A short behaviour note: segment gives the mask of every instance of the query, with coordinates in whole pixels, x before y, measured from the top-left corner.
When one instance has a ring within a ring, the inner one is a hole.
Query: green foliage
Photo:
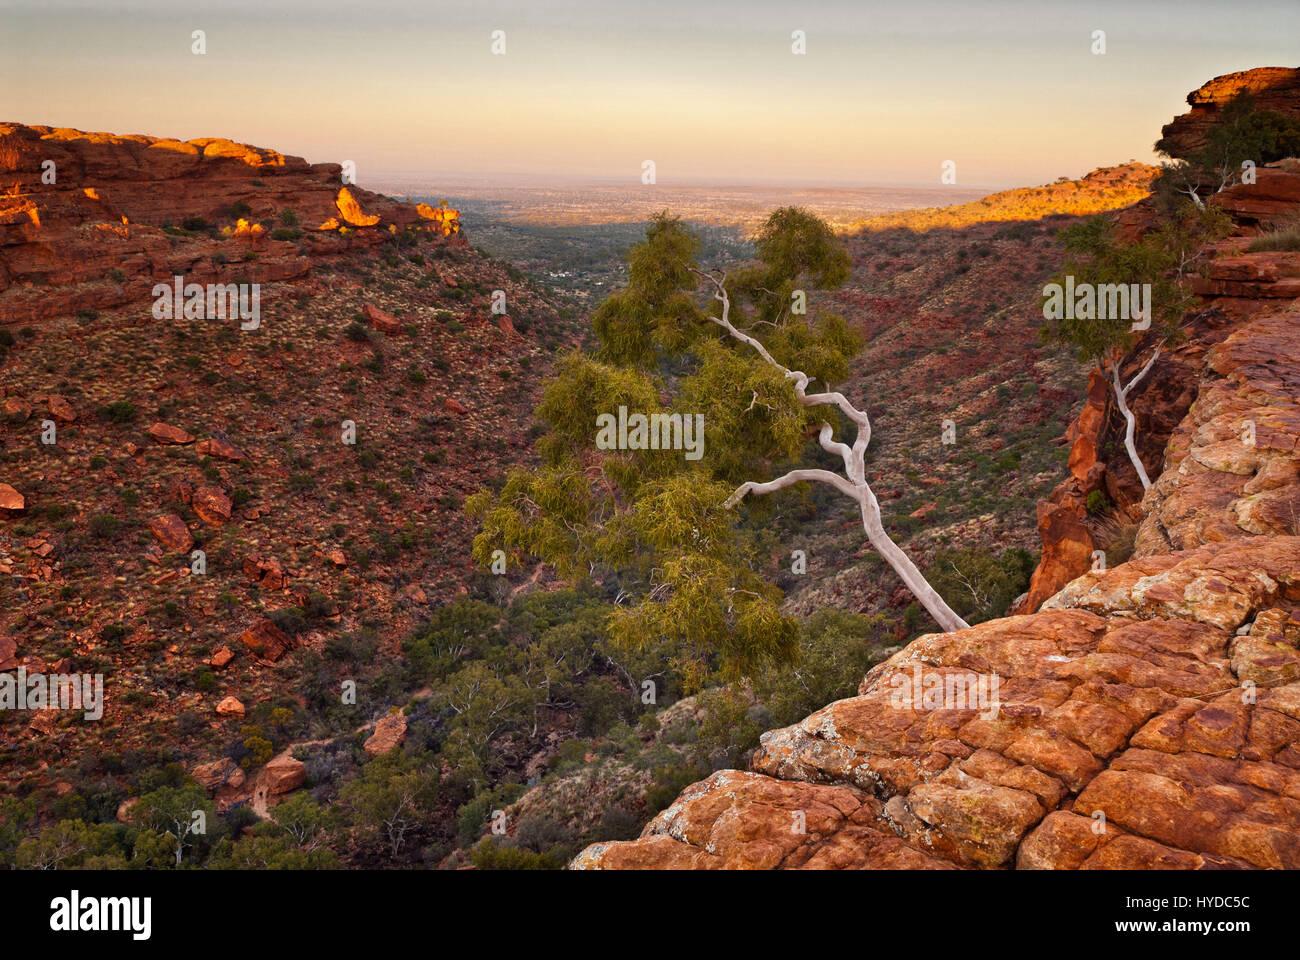
[[[499,549],[508,555],[507,569],[519,569],[528,558],[539,559],[576,584],[597,576],[615,581],[624,599],[609,616],[608,634],[624,658],[644,655],[651,647],[667,652],[688,689],[699,689],[716,677],[736,679],[794,659],[799,638],[795,622],[781,613],[782,593],[755,569],[753,539],[722,506],[741,481],[769,479],[798,458],[825,411],[810,413],[798,403],[790,380],[720,326],[715,273],[707,277],[696,262],[702,241],[678,220],[661,213],[628,255],[627,286],[608,297],[593,314],[596,349],[564,357],[537,410],[548,429],[536,440],[542,466],[513,470],[499,491],[481,490],[465,506],[482,523],[473,554],[486,567]],[[812,291],[837,287],[848,277],[850,257],[826,224],[805,210],[786,208],[774,212],[755,237],[758,264],[725,277],[730,322],[759,336],[777,361],[825,381],[842,380],[862,342],[837,315],[800,309]],[[628,413],[703,415],[704,458],[688,461],[681,450],[600,450],[595,447],[597,417]]]
[[[751,715],[752,699],[747,692],[734,684],[702,692],[696,700],[703,713],[694,747],[694,758],[698,764],[712,770],[747,767],[748,754],[756,747],[763,729]]]
[[[115,401],[100,409],[100,415],[114,423],[121,424],[130,422],[135,419],[137,413],[133,404],[128,401]]]
[[[424,754],[410,755],[401,750],[394,750],[370,760],[363,769],[361,775],[346,785],[340,795],[340,802],[363,837],[385,844],[392,857],[396,859],[405,846],[408,835],[431,813],[438,796],[439,775],[429,756]]]
[[[1171,158],[1171,163],[1163,164],[1161,173],[1153,186],[1158,204],[1167,212],[1171,212],[1180,197],[1188,197],[1194,191],[1201,200],[1240,181],[1245,160],[1259,166],[1288,157],[1300,156],[1300,118],[1270,110],[1257,110],[1252,94],[1241,93],[1223,106],[1200,147],[1191,151],[1182,151],[1174,141],[1162,139],[1155,144],[1155,149]]]
[[[755,692],[769,711],[773,725],[782,726],[792,724],[828,703],[854,695],[864,675],[882,656],[881,649],[872,642],[882,630],[884,618],[879,615],[869,616],[835,610],[820,610],[800,626],[798,661],[791,670],[768,669],[755,681]]]
[[[188,851],[200,858],[221,835],[222,822],[202,786],[192,782],[179,786],[164,786],[143,795],[132,810],[132,821],[144,831],[137,836],[133,858],[157,867],[170,865],[180,867]],[[203,812],[207,832],[200,834],[193,831],[197,811]]]
[[[1177,340],[1181,318],[1197,303],[1186,282],[1204,245],[1227,234],[1231,224],[1220,210],[1197,210],[1190,202],[1182,204],[1175,216],[1137,241],[1124,242],[1117,236],[1112,221],[1103,214],[1065,229],[1059,233],[1069,256],[1054,282],[1064,287],[1067,276],[1073,276],[1076,289],[1084,283],[1092,286],[1150,284],[1150,334],[1168,340]],[[1143,334],[1132,329],[1132,319],[1115,316],[1101,317],[1102,310],[1092,310],[1093,316],[1065,316],[1045,322],[1045,338],[1075,346],[1081,361],[1105,366],[1131,351]]]
[[[564,863],[552,853],[539,853],[512,846],[498,844],[489,837],[476,847],[471,855],[471,861],[478,870],[558,870],[563,868]]]
[[[996,558],[992,552],[982,548],[937,551],[926,573],[928,581],[948,599],[951,606],[971,625],[1004,616],[1013,601],[1027,589],[1035,564],[1034,557],[1022,548],[1010,548]]]
[[[111,824],[87,824],[79,819],[58,821],[46,827],[35,837],[18,843],[13,865],[22,870],[77,869],[125,869],[126,861],[119,846],[117,829]]]
[[[1089,492],[1085,501],[1085,505],[1088,513],[1096,515],[1104,513],[1111,508],[1112,505],[1107,495],[1103,490],[1097,489]]]
[[[272,809],[272,820],[254,823],[251,836],[243,836],[232,845],[227,844],[210,859],[209,866],[215,869],[247,870],[252,869],[290,870],[313,869],[335,869],[340,866],[338,857],[328,845],[333,839],[336,824],[331,812],[321,808],[305,791],[296,793]]]

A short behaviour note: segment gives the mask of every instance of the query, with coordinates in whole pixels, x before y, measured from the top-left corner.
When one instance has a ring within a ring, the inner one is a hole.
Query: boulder
[[[25,509],[25,498],[13,487],[6,483],[0,483],[0,511],[15,513],[20,512]]]
[[[405,737],[407,729],[407,716],[399,710],[387,714],[376,723],[372,734],[363,744],[364,751],[372,756],[388,753],[401,744]]]
[[[149,522],[149,528],[154,537],[170,552],[189,553],[194,543],[193,538],[183,520],[174,513],[152,517]]]
[[[272,662],[278,661],[286,652],[294,647],[294,640],[269,619],[261,619],[240,635],[239,640],[259,657]]]
[[[218,526],[231,519],[232,502],[221,488],[210,485],[204,485],[194,491],[191,500],[191,505],[195,512],[206,524]]]
[[[65,397],[51,394],[47,397],[46,401],[52,416],[57,420],[63,422],[74,422],[77,418],[77,413]]]
[[[215,761],[195,766],[190,773],[196,781],[211,793],[223,787],[239,788],[246,780],[246,775],[243,769],[228,756]]]
[[[222,439],[213,437],[200,441],[196,446],[196,452],[201,455],[232,462],[239,462],[245,459],[244,454],[230,443]]]
[[[287,754],[283,754],[270,760],[264,768],[263,773],[266,791],[269,796],[277,796],[299,788],[305,783],[306,777],[305,765]]]
[[[217,714],[221,716],[237,716],[242,717],[244,714],[244,705],[236,698],[232,696],[227,696],[219,702],[216,708]]]
[[[154,441],[160,444],[175,444],[182,445],[192,443],[195,438],[185,430],[159,422],[152,425],[147,432]]]
[[[362,309],[363,314],[371,327],[388,336],[394,336],[402,333],[403,325],[399,319],[367,302]]]

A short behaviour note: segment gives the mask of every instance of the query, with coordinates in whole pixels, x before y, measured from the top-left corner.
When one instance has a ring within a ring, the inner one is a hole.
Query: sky
[[[1295,0],[1095,0],[1091,2],[947,0],[749,2],[588,0],[345,2],[334,0],[138,0],[0,0],[0,121],[180,138],[225,137],[322,162],[354,161],[359,180],[465,178],[536,185],[577,180],[640,183],[643,160],[653,160],[658,183],[939,186],[943,161],[954,161],[958,186],[996,189],[1042,183],[1133,159],[1150,162],[1161,125],[1186,109],[1185,94],[1216,75],[1259,66],[1300,64],[1300,3]],[[806,35],[806,54],[791,52],[794,30]],[[206,53],[192,53],[194,30],[205,31]],[[1092,53],[1095,30],[1105,31],[1105,54]],[[493,31],[504,31],[505,54],[493,54]]]

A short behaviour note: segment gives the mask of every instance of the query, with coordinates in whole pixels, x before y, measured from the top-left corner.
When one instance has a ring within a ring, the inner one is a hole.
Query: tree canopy
[[[768,664],[790,662],[797,652],[797,625],[781,612],[782,592],[764,577],[755,532],[743,528],[725,505],[736,486],[797,462],[827,411],[809,411],[779,370],[713,322],[708,309],[723,283],[735,327],[754,332],[778,363],[829,383],[844,379],[861,341],[839,314],[813,308],[811,292],[839,287],[849,275],[850,258],[826,223],[799,207],[775,210],[755,237],[756,264],[725,276],[707,273],[698,262],[700,239],[677,218],[659,214],[628,254],[628,284],[605,299],[592,316],[593,346],[564,358],[537,411],[548,431],[537,441],[540,466],[512,470],[500,490],[475,494],[466,505],[483,523],[474,545],[475,558],[486,567],[499,549],[516,565],[531,557],[552,565],[565,579],[616,583],[619,598],[608,623],[612,638],[630,651],[654,644],[667,646],[692,688],[719,672],[729,677],[752,676]],[[675,449],[597,449],[596,418],[622,408],[638,413],[703,417],[703,457],[692,461]]]

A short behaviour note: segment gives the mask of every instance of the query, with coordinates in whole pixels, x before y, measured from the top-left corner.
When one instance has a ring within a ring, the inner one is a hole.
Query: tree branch
[[[803,481],[815,481],[825,483],[834,487],[854,499],[861,499],[857,488],[843,477],[829,471],[820,469],[796,469],[774,480],[765,482],[745,482],[724,503],[724,508],[729,509],[741,502],[747,494],[764,495],[769,494]]]

